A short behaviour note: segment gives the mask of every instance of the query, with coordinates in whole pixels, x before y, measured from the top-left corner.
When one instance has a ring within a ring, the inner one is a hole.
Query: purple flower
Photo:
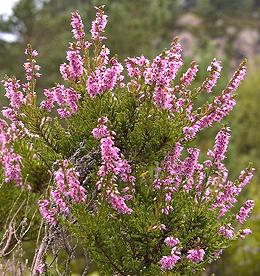
[[[51,190],[50,195],[50,200],[42,200],[38,203],[42,217],[48,223],[52,225],[57,225],[57,216],[60,215],[67,216],[69,213],[69,207],[68,202],[75,204],[81,203],[85,202],[86,198],[86,193],[85,188],[81,186],[79,180],[78,181],[79,176],[77,172],[73,168],[69,168],[68,160],[64,160],[60,163],[59,161],[55,162],[60,164],[60,168],[54,173],[54,179],[56,187]]]
[[[192,249],[188,251],[187,260],[188,258],[191,262],[196,263],[198,263],[202,261],[203,261],[204,255],[205,255],[205,251],[202,249]]]
[[[54,104],[56,101],[59,107],[57,111],[61,118],[66,118],[77,112],[78,108],[78,107],[77,103],[81,96],[81,95],[77,93],[74,89],[70,88],[65,88],[64,85],[60,85],[58,84],[57,86],[50,89],[45,89],[44,92],[45,97],[46,95],[46,100],[41,103],[41,107],[51,112],[54,106]]]
[[[38,201],[39,209],[42,216],[45,221],[46,219],[46,222],[52,225],[56,225],[57,224],[56,217],[57,213],[57,209],[56,208],[52,208],[51,205],[50,201],[46,199],[47,200],[42,200]]]
[[[125,61],[129,77],[134,78],[138,78],[142,77],[146,67],[149,65],[149,60],[143,56],[138,57],[130,58],[128,57]]]
[[[208,152],[208,155],[213,158],[215,163],[218,165],[225,159],[225,154],[227,150],[230,138],[231,135],[229,134],[231,133],[230,128],[226,127],[223,127],[218,133],[215,139],[215,141],[214,150]]]
[[[36,269],[36,273],[37,271],[40,275],[44,272],[45,268],[45,264],[41,262],[42,263],[39,263]]]
[[[69,74],[69,76],[66,75],[64,79],[70,78],[76,81],[82,76],[83,72],[83,62],[78,50],[70,50],[68,51],[67,52],[67,59],[69,62],[69,67],[66,69]],[[62,71],[64,69],[61,69],[61,73]]]
[[[181,79],[181,84],[184,86],[189,86],[195,78],[197,74],[198,70],[198,65],[194,62],[192,62],[190,68],[188,68],[188,69],[183,75]]]
[[[74,204],[80,203],[85,201],[86,197],[86,192],[84,188],[80,185],[78,173],[73,168],[69,168],[68,161],[63,159],[62,166],[55,172],[54,176],[57,188],[65,198],[67,198],[71,199]]]
[[[221,226],[218,232],[219,234],[224,236],[229,239],[233,238],[234,234],[234,228],[230,225],[232,224],[228,224],[225,228],[225,226]]]
[[[27,81],[31,81],[33,79],[38,78],[42,75],[38,72],[40,70],[40,66],[36,64],[35,56],[36,57],[38,56],[38,52],[36,50],[32,50],[29,46],[25,51],[25,53],[28,57],[26,62],[24,63],[24,67]]]
[[[106,176],[110,178],[108,182],[112,184],[107,185],[106,189],[108,200],[113,208],[120,213],[126,214],[130,214],[132,211],[132,209],[128,208],[125,202],[126,199],[130,199],[133,197],[131,195],[127,195],[121,196],[118,191],[117,186],[114,182],[117,181],[118,177],[124,182],[127,182],[131,185],[131,192],[134,192],[134,186],[135,178],[131,174],[132,169],[128,162],[124,159],[119,149],[114,144],[114,138],[106,126],[107,119],[108,118],[104,117],[99,119],[99,126],[92,130],[92,135],[97,139],[101,139],[101,145],[100,143],[101,153],[101,158],[102,162],[99,168],[98,173],[99,179],[97,183],[98,190],[102,190],[102,184]],[[127,187],[123,189],[124,194],[129,191],[130,187]]]
[[[5,95],[10,101],[10,106],[14,109],[16,110],[19,109],[22,104],[25,103],[25,97],[21,91],[19,91],[20,86],[19,81],[14,78],[8,78],[8,79],[3,81],[4,86],[6,91]]]
[[[175,266],[177,262],[181,259],[178,255],[173,254],[169,256],[163,256],[160,261],[161,269],[165,271],[170,270],[172,270]]]
[[[153,97],[155,105],[163,109],[172,110],[172,89],[170,86],[171,81],[175,79],[177,72],[183,63],[181,56],[181,48],[180,44],[174,43],[170,49],[170,50],[166,51],[155,58],[150,66],[145,68],[144,75],[145,79],[145,83],[149,85],[153,85],[154,83],[154,88]]]
[[[99,7],[96,7],[97,12],[96,13],[96,18],[92,23],[91,33],[93,41],[94,40],[102,40],[106,37],[101,36],[101,33],[103,33],[105,28],[107,24],[107,15],[105,15],[103,10],[103,6]]]
[[[98,119],[98,123],[99,123],[97,127],[92,130],[92,134],[95,139],[99,139],[104,138],[110,136],[110,133],[106,125],[106,124],[108,120],[108,118],[107,117],[103,117]]]
[[[0,160],[1,161],[5,176],[5,182],[13,182],[17,185],[21,185],[22,184],[21,167],[21,156],[17,154],[11,150],[9,149],[7,149],[1,153]]]
[[[59,213],[63,214],[67,214],[69,213],[69,209],[67,205],[62,196],[61,192],[58,190],[52,190],[50,194],[51,194],[51,198],[56,207],[59,209]]]
[[[172,248],[172,247],[176,246],[180,242],[178,238],[171,237],[167,237],[164,241],[166,245]]]
[[[242,63],[239,68],[234,74],[231,80],[228,85],[228,89],[231,93],[232,92],[236,91],[238,87],[240,84],[240,83],[244,78],[246,74],[246,66]]]
[[[134,211],[126,205],[125,200],[124,198],[120,196],[115,194],[112,192],[108,192],[108,200],[114,210],[115,209],[118,213],[125,214],[130,214]]]
[[[87,90],[90,97],[94,98],[99,95],[101,95],[106,91],[108,91],[114,89],[116,85],[117,85],[123,80],[123,76],[121,74],[123,70],[123,66],[114,58],[109,61],[109,65],[112,67],[109,67],[103,66],[96,68],[94,72],[89,76],[87,83]]]
[[[246,228],[246,229],[241,230],[240,235],[241,238],[243,239],[247,236],[251,234],[252,234],[252,233],[251,229]]]
[[[254,207],[254,201],[252,200],[248,200],[244,203],[243,207],[241,207],[238,215],[236,215],[236,219],[241,225],[244,222],[251,212]]]
[[[207,69],[210,75],[207,80],[203,83],[203,85],[207,91],[208,93],[212,92],[213,87],[215,86],[217,81],[220,76],[221,69],[222,69],[221,63],[222,62],[215,59],[214,58],[210,65]]]
[[[79,41],[80,40],[85,37],[84,26],[80,15],[78,11],[73,11],[71,14],[71,20],[72,32],[74,36],[75,39]]]
[[[253,168],[249,168],[245,170],[242,170],[238,178],[239,184],[239,188],[242,189],[250,182],[254,174],[255,169]]]

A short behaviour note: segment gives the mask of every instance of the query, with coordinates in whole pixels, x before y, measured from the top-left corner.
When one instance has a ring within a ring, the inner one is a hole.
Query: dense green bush
[[[219,78],[222,67],[220,61],[214,59],[207,69],[208,74],[199,87],[192,83],[198,73],[198,66],[194,61],[183,75],[178,73],[183,63],[180,44],[176,38],[168,49],[163,51],[151,61],[143,56],[124,59],[128,76],[124,78],[122,65],[116,57],[109,58],[110,50],[105,46],[103,34],[107,21],[102,7],[98,7],[91,29],[91,41],[87,39],[79,12],[72,12],[71,26],[75,41],[69,45],[66,57],[67,63],[61,64],[60,71],[65,85],[58,84],[43,91],[45,97],[41,104],[37,103],[37,83],[41,75],[36,59],[39,53],[28,46],[25,52],[27,60],[24,64],[26,81],[22,83],[13,77],[6,77],[4,81],[5,95],[10,101],[9,107],[3,109],[4,120],[0,120],[1,140],[2,190],[8,187],[4,182],[20,187],[26,203],[25,213],[18,208],[19,213],[18,224],[12,225],[13,219],[8,220],[2,234],[2,257],[17,252],[15,248],[9,253],[8,235],[16,237],[23,225],[27,226],[15,243],[20,245],[24,237],[30,234],[36,241],[36,248],[31,267],[32,274],[53,273],[71,273],[71,262],[78,252],[91,258],[104,275],[157,275],[161,273],[184,274],[200,271],[220,256],[222,250],[230,246],[231,241],[246,237],[252,230],[240,228],[254,206],[253,200],[247,200],[239,210],[234,208],[238,196],[251,179],[254,171],[251,165],[241,172],[237,180],[228,180],[228,169],[223,165],[230,137],[230,129],[224,125],[216,135],[214,147],[201,157],[199,149],[194,146],[198,133],[225,118],[236,104],[235,93],[247,70],[243,61],[224,89],[210,98],[209,102],[197,100],[203,95],[210,95]],[[38,204],[43,220],[39,225],[39,215],[30,200]],[[18,198],[14,195],[11,202]],[[35,225],[38,233],[34,233]]]

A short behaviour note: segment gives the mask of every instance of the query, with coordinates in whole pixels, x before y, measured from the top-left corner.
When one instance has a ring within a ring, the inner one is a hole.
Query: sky
[[[19,0],[0,0],[0,14],[4,14],[9,15],[11,14],[13,5]],[[6,33],[4,33],[0,32],[0,39],[2,39],[9,42],[14,42],[16,40],[16,36],[12,34]]]
[[[17,3],[17,0],[0,0],[0,14],[6,14],[10,15],[11,13],[12,8],[16,1]]]

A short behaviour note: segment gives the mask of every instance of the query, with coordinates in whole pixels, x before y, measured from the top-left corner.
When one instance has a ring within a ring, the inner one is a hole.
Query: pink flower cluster
[[[177,142],[174,147],[172,154],[168,153],[162,165],[162,168],[157,168],[157,173],[153,183],[154,190],[163,189],[165,192],[165,200],[166,206],[162,209],[162,213],[168,215],[172,209],[171,202],[171,198],[173,193],[177,192],[182,183],[184,182],[186,183],[182,188],[187,192],[194,188],[194,184],[196,177],[203,169],[203,165],[199,164],[198,160],[199,156],[199,150],[195,148],[188,148],[188,155],[183,161],[180,159],[183,148],[179,142]]]
[[[181,84],[186,87],[190,85],[195,78],[197,74],[199,69],[198,70],[198,65],[194,62],[192,62],[190,67],[188,69],[183,75],[181,79]]]
[[[112,135],[115,133],[110,133],[106,125],[108,121],[106,117],[99,119],[99,125],[93,129],[92,134],[96,139],[101,139],[101,157],[102,163],[98,170],[98,174],[100,178],[97,183],[98,189],[102,189],[102,184],[107,181],[106,187],[106,191],[108,198],[108,200],[112,207],[120,213],[125,214],[130,214],[132,211],[132,209],[128,208],[124,201],[133,198],[131,194],[120,196],[119,193],[116,182],[117,182],[119,176],[122,181],[126,183],[127,182],[131,184],[131,188],[127,187],[123,189],[123,192],[134,192],[134,186],[135,178],[131,174],[132,169],[128,162],[124,158],[119,149],[114,144],[114,138]]]
[[[145,69],[144,75],[145,79],[145,83],[149,85],[154,85],[153,99],[156,105],[161,108],[171,110],[172,108],[172,89],[170,86],[171,82],[175,79],[177,72],[182,65],[183,61],[181,55],[182,50],[180,44],[176,43],[173,43],[172,47],[155,58],[150,66]]]
[[[124,77],[121,74],[123,70],[123,66],[115,58],[111,58],[108,64],[105,63],[101,66],[95,69],[95,70],[89,77],[87,83],[87,90],[90,97],[94,98],[99,95],[103,94],[106,91],[112,90],[118,84],[122,81]],[[110,68],[106,66],[110,64]]]
[[[203,83],[203,87],[205,88],[208,93],[212,92],[213,87],[216,85],[218,78],[219,80],[221,69],[222,71],[221,61],[214,59],[211,63],[211,64],[207,69],[210,75],[207,80]]]
[[[4,85],[5,89],[5,96],[9,99],[10,103],[9,102],[9,107],[5,107],[2,111],[3,116],[8,119],[12,122],[12,127],[15,132],[16,129],[18,133],[18,127],[19,123],[17,117],[20,107],[28,101],[27,96],[24,95],[24,91],[26,94],[27,84],[22,84],[22,88],[23,92],[20,90],[21,84],[20,86],[20,81],[15,79],[16,78],[8,78],[2,81]],[[20,125],[21,127],[21,122]]]
[[[25,116],[25,114],[20,114],[20,107],[25,104],[30,105],[35,104],[36,95],[34,90],[35,82],[36,78],[40,77],[41,74],[38,72],[40,68],[36,63],[35,59],[38,55],[37,51],[32,49],[30,44],[25,51],[25,53],[28,57],[26,62],[24,63],[25,73],[26,79],[28,82],[20,84],[20,81],[15,78],[7,78],[2,81],[4,85],[5,89],[5,95],[10,101],[9,107],[5,107],[2,111],[3,116],[11,121],[11,128],[16,137],[22,137],[25,135],[30,136],[32,135],[21,120],[19,119],[19,115]]]
[[[45,221],[51,225],[56,225],[57,223],[56,218],[57,214],[57,210],[55,206],[52,206],[50,201],[46,199],[44,200],[42,200],[38,201],[39,209],[42,216]]]
[[[0,119],[0,146],[1,144],[0,153],[0,162],[3,168],[5,177],[5,182],[13,182],[17,185],[22,185],[21,163],[22,158],[19,154],[15,153],[13,148],[12,143],[15,138],[15,135],[12,130],[7,124],[4,120]]]
[[[219,213],[221,217],[222,216],[231,208],[232,208],[237,201],[236,197],[240,194],[241,190],[241,189],[231,181],[227,181],[226,183],[225,175],[223,175],[222,182],[219,186],[217,190],[217,193],[216,198],[213,204],[212,205],[213,208],[218,208],[220,209]]]
[[[167,237],[164,241],[167,246],[171,248],[174,247],[180,243],[179,239],[177,238],[175,238],[171,236],[169,237]]]
[[[71,20],[72,32],[74,36],[74,38],[78,41],[85,37],[84,26],[83,22],[82,21],[81,17],[78,11],[73,11],[71,14]]]
[[[133,179],[130,175],[131,173],[131,167],[126,160],[123,159],[119,149],[114,145],[114,139],[111,135],[107,137],[101,139],[101,147],[100,145],[101,151],[102,165],[99,170],[98,175],[102,177],[106,176],[108,173],[112,172],[116,175],[119,175],[122,181],[125,182],[131,181],[132,183]]]
[[[68,160],[63,160],[61,164],[59,169],[54,173],[54,178],[56,187],[51,190],[50,195],[50,200],[40,200],[38,204],[43,218],[51,225],[56,225],[57,221],[56,219],[57,215],[65,215],[69,214],[69,208],[67,203],[68,201],[73,204],[77,204],[85,202],[86,198],[86,192],[84,187],[80,185],[79,179],[79,175],[74,168],[69,168]]]
[[[203,261],[204,255],[205,255],[205,251],[202,249],[192,249],[188,251],[187,260],[188,258],[191,262],[196,263],[198,263],[202,261]]]
[[[208,156],[212,158],[214,162],[218,165],[225,159],[225,154],[227,150],[229,142],[231,136],[231,132],[230,128],[227,127],[223,128],[218,132],[218,133],[215,139],[214,151],[209,150],[208,152]]]
[[[97,127],[92,130],[92,134],[95,139],[100,139],[110,136],[110,133],[107,126],[106,125],[108,121],[108,119],[107,117],[103,117],[98,119],[98,127]]]
[[[148,59],[143,56],[139,56],[141,57],[136,57],[130,58],[128,57],[125,61],[125,62],[129,77],[133,78],[137,78],[142,77],[146,67],[148,67],[150,63]]]
[[[241,238],[243,239],[247,236],[251,234],[252,234],[252,233],[251,229],[246,228],[246,229],[241,230],[240,235]]]
[[[176,247],[180,242],[178,238],[171,237],[167,237],[164,242],[167,246],[171,248],[171,255],[167,256],[163,256],[160,261],[161,269],[165,271],[170,270],[172,270],[176,265],[179,260],[181,260],[181,252],[178,251]],[[205,252],[203,249],[192,249],[187,252],[187,254],[186,258],[191,261],[191,262],[196,263],[202,262],[204,258]]]
[[[178,238],[175,238],[171,236],[169,237],[167,237],[164,241],[166,245],[170,248],[171,248],[171,255],[167,256],[163,256],[160,261],[161,269],[165,271],[173,269],[179,260],[181,260],[180,254],[182,254],[178,251],[177,251],[176,247],[180,242]]]
[[[42,262],[40,263],[39,264],[36,269],[36,273],[37,271],[40,275],[44,272],[45,268],[46,265]]]
[[[183,160],[181,160],[181,155],[183,148],[179,142],[176,143],[172,153],[167,154],[161,166],[157,170],[153,184],[154,190],[163,190],[165,197],[165,205],[162,209],[162,213],[168,215],[173,210],[172,201],[172,197],[181,187],[186,193],[192,190],[196,192],[198,200],[211,201],[213,209],[219,209],[219,215],[222,216],[237,202],[237,198],[246,184],[251,180],[254,169],[252,168],[247,169],[241,173],[238,179],[235,183],[227,179],[228,175],[228,171],[222,162],[224,160],[228,145],[230,136],[230,129],[226,127],[223,127],[216,136],[214,149],[208,151],[212,160],[207,160],[202,164],[199,163],[199,150],[195,148],[188,148],[187,150],[188,156]],[[240,220],[242,220],[250,213],[252,206],[249,208],[241,208],[241,216],[236,217]],[[211,170],[211,174],[207,175],[207,170]]]
[[[27,81],[31,81],[33,79],[38,78],[42,75],[38,72],[40,70],[40,66],[36,64],[36,60],[34,59],[38,56],[38,52],[36,50],[32,50],[29,46],[25,51],[25,53],[28,57],[27,60],[28,61],[24,63],[24,67]]]
[[[9,78],[3,81],[3,83],[6,91],[5,96],[9,99],[10,103],[10,107],[11,107],[16,110],[17,109],[19,109],[22,104],[25,103],[25,99],[24,94],[20,91],[19,90],[20,86],[19,81],[14,78]]]
[[[21,174],[21,156],[13,151],[7,150],[1,154],[0,160],[2,164],[4,170],[5,176],[5,182],[13,182],[17,184],[17,185],[21,185],[22,181]]]
[[[92,26],[91,31],[92,39],[96,41],[96,40],[99,41],[104,39],[105,37],[100,35],[104,32],[104,30],[107,24],[107,15],[104,14],[103,7],[96,7],[97,12],[96,15],[96,19],[92,22]]]
[[[238,215],[236,215],[236,219],[241,225],[244,222],[251,212],[254,207],[254,201],[252,200],[248,200],[244,203],[243,207],[241,207]]]
[[[63,160],[63,161],[60,168],[55,172],[54,176],[57,188],[66,198],[70,198],[71,199],[73,203],[77,203],[84,202],[86,198],[85,189],[80,185],[78,172],[76,172],[74,168],[69,168],[69,165],[67,160]]]
[[[239,188],[242,189],[249,183],[254,175],[254,173],[255,169],[251,167],[247,168],[246,170],[242,170],[238,178],[239,182]]]
[[[70,49],[72,50],[67,51],[67,59],[69,63],[70,64],[66,64],[66,63],[60,65],[60,71],[63,79],[66,80],[72,80],[76,82],[78,81],[78,79],[82,76],[84,68],[83,67],[83,63],[79,50],[74,50]]]
[[[110,203],[113,209],[122,214],[130,214],[134,211],[132,209],[127,206],[125,202],[126,200],[125,198],[112,192],[113,191],[108,191],[107,194],[109,203]]]
[[[180,256],[173,254],[169,256],[163,256],[161,260],[160,261],[161,269],[165,271],[170,270],[172,270],[175,266],[177,262],[181,259]]]
[[[57,85],[57,86],[50,89],[45,89],[44,92],[45,97],[46,95],[46,100],[41,103],[41,107],[48,110],[50,113],[54,107],[55,102],[57,103],[58,107],[57,111],[61,118],[65,118],[69,117],[73,114],[78,110],[78,106],[77,103],[80,98],[80,94],[79,94],[73,89],[64,87],[64,85]]]
[[[235,91],[237,90],[239,86],[241,81],[243,80],[245,76],[247,71],[246,69],[247,69],[245,65],[243,64],[242,64],[237,72],[235,72],[235,73],[228,85],[228,88],[229,92]]]
[[[206,114],[202,114],[192,121],[190,126],[185,126],[183,129],[186,141],[194,138],[198,132],[206,128],[211,126],[215,122],[219,122],[225,117],[226,117],[236,104],[236,101],[234,97],[234,93],[238,87],[241,81],[244,77],[246,71],[246,67],[242,64],[233,76],[226,89],[219,96],[215,97],[214,102],[209,104],[207,108]]]
[[[218,232],[219,234],[224,236],[225,237],[229,239],[233,238],[234,234],[234,229],[231,225],[230,223],[228,224],[226,225],[228,226],[221,226]]]

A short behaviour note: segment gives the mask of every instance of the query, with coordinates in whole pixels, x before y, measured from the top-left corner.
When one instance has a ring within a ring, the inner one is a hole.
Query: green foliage
[[[196,6],[197,13],[202,16],[207,17],[212,16],[210,15],[214,14],[215,10],[211,0],[198,0]]]

